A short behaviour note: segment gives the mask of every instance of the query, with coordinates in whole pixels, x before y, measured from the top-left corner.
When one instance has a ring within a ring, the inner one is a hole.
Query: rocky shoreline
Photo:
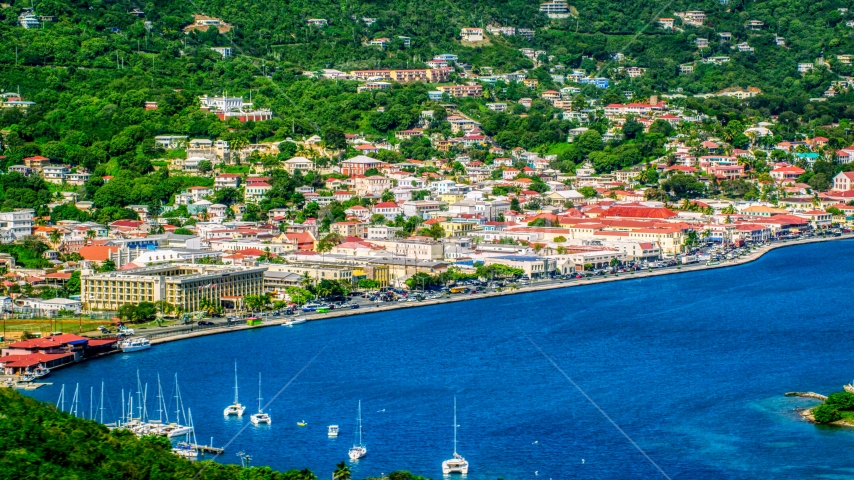
[[[813,392],[788,392],[783,395],[789,397],[809,398],[821,401],[822,403],[813,407],[807,408],[798,408],[796,409],[803,419],[816,425],[831,425],[845,427],[850,427],[854,428],[854,421],[845,418],[832,422],[818,422],[813,414],[813,410],[824,403],[827,400],[828,396]],[[843,386],[843,391],[850,393],[854,393],[854,385],[848,384]]]

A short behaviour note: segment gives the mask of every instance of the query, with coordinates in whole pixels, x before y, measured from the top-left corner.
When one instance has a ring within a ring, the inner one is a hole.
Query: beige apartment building
[[[81,273],[81,299],[85,310],[116,310],[123,305],[164,300],[186,312],[199,310],[202,298],[217,304],[225,297],[239,297],[263,294],[264,267],[241,267],[195,264],[168,264],[131,270],[98,273],[86,268]]]
[[[266,266],[271,272],[284,272],[296,274],[308,278],[314,284],[324,280],[352,282],[354,267],[320,263],[301,263],[297,264],[290,263],[286,264],[270,264]]]

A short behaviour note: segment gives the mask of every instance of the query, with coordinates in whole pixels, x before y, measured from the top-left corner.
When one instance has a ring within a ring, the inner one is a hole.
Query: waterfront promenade
[[[421,307],[464,301],[473,301],[489,298],[564,288],[569,288],[628,280],[694,272],[698,271],[732,267],[753,262],[772,250],[783,248],[816,243],[852,239],[854,235],[849,234],[838,237],[817,237],[805,239],[775,242],[769,245],[760,247],[741,257],[714,265],[699,263],[643,271],[622,273],[574,280],[545,280],[532,282],[529,286],[470,295],[460,294],[416,302],[394,302],[371,305],[356,309],[338,309],[325,313],[307,313],[299,312],[296,316],[305,317],[307,321],[312,321]],[[153,345],[196,337],[270,326],[280,326],[291,320],[287,317],[271,317],[260,325],[250,326],[240,323],[229,324],[219,319],[208,319],[214,321],[213,326],[172,326],[154,330],[149,328],[138,333],[142,336],[148,337]]]

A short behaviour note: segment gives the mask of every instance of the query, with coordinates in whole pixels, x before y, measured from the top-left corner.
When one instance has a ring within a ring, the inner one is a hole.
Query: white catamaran
[[[251,415],[250,418],[251,422],[255,425],[264,424],[271,425],[271,419],[269,414],[263,412],[262,406],[261,387],[261,374],[259,371],[259,386],[258,409],[258,413]]]
[[[458,428],[456,410],[456,399],[454,396],[454,449],[453,458],[446,460],[442,463],[442,468],[443,474],[461,474],[466,475],[468,472],[469,464],[462,456],[457,453],[457,426]]]
[[[224,409],[224,416],[235,416],[242,417],[246,407],[240,404],[238,398],[238,391],[237,370],[236,359],[235,361],[234,367],[235,373],[235,382],[234,393],[235,391],[234,401],[232,405],[230,405]]]
[[[367,452],[367,450],[362,441],[362,426],[361,407],[361,403],[359,400],[358,409],[358,424],[357,441],[349,451],[349,458],[354,461],[365,456]]]

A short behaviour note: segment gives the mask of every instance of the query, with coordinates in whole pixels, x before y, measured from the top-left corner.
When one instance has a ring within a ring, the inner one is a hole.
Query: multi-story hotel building
[[[472,83],[465,85],[456,85],[440,86],[436,89],[444,93],[447,93],[451,96],[456,98],[473,97],[483,97],[483,86],[480,84]]]
[[[223,297],[238,297],[263,294],[264,267],[241,267],[195,264],[167,264],[130,270],[96,274],[93,270],[85,269],[81,272],[81,300],[86,310],[117,310],[120,306],[130,303],[165,301],[188,312],[199,310],[201,300],[206,299],[218,305]]]
[[[441,68],[423,69],[383,70],[356,70],[350,72],[354,79],[361,81],[366,81],[387,80],[401,83],[418,82],[439,83],[448,82],[450,78],[451,69],[447,67]]]

